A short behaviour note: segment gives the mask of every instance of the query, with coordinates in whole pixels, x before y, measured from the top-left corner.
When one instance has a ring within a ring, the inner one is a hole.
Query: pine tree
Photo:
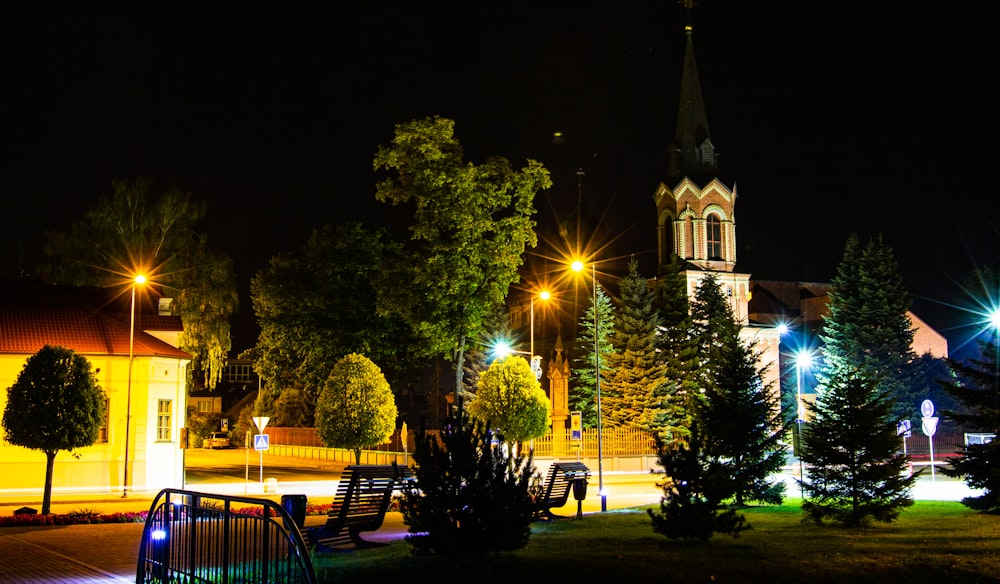
[[[652,521],[654,531],[672,539],[693,539],[705,542],[716,532],[738,536],[740,531],[751,528],[744,516],[723,502],[731,496],[731,480],[729,471],[718,459],[706,453],[697,421],[692,423],[688,443],[666,443],[657,435],[656,440],[658,464],[664,468],[666,477],[661,485],[664,494],[661,499],[659,514],[650,508],[647,512]]]
[[[595,370],[594,303],[591,298],[591,305],[580,320],[580,332],[576,341],[576,351],[577,357],[573,360],[574,366],[571,371],[573,383],[569,387],[568,403],[570,411],[580,411],[583,428],[595,428],[597,420]],[[607,360],[613,349],[611,338],[613,334],[615,317],[611,301],[600,285],[597,290],[597,343],[601,369],[602,397],[603,401],[603,389],[607,376]]]
[[[661,388],[657,426],[664,439],[685,442],[690,433],[693,407],[700,395],[697,382],[699,362],[697,345],[692,335],[693,325],[687,289],[687,278],[683,262],[674,254],[670,262],[662,267],[657,282],[654,301],[661,323],[656,340],[659,358],[664,364],[664,383]]]
[[[664,372],[665,368],[656,351],[656,338],[659,321],[652,304],[654,295],[649,289],[647,280],[638,272],[638,263],[633,259],[629,263],[627,275],[618,281],[621,298],[616,311],[615,332],[612,341],[614,352],[608,356],[607,400],[602,398],[602,410],[609,426],[635,427],[648,431],[658,431],[657,424],[660,418],[660,402],[663,398]]]
[[[879,373],[880,389],[894,398],[891,420],[909,419],[920,403],[906,392],[913,373],[913,328],[908,312],[911,303],[891,250],[879,236],[862,247],[856,235],[850,235],[829,294],[829,313],[824,322],[820,337],[823,343],[823,363],[816,374],[820,385],[838,372],[859,367]]]
[[[942,387],[965,407],[963,412],[944,410],[945,416],[957,422],[968,431],[991,433],[995,436],[1000,436],[1000,386],[998,380],[999,348],[995,342],[982,342],[980,346],[980,356],[967,364],[951,360],[948,361],[957,381],[941,381]],[[996,438],[986,444],[971,444],[964,447],[958,457],[949,458],[950,467],[944,467],[943,472],[949,476],[962,478],[969,487],[984,490],[981,496],[963,498],[962,503],[973,510],[1000,514],[1000,463],[1000,439]]]
[[[757,365],[759,355],[740,335],[740,327],[714,276],[708,275],[696,291],[695,311],[701,324],[699,331],[704,354],[708,356],[703,387],[704,399],[696,412],[705,434],[704,440],[706,453],[718,460],[728,470],[731,482],[730,494],[738,506],[750,501],[778,504],[783,500],[784,484],[774,478],[785,462],[785,449],[780,440],[789,429],[776,397],[763,382],[763,376]]]
[[[895,395],[901,391],[912,361],[912,328],[907,312],[909,302],[891,251],[878,238],[863,248],[853,234],[848,240],[829,294],[828,313],[821,332],[823,360],[817,372],[819,387],[817,402],[809,408],[816,416],[803,427],[801,459],[812,467],[802,485],[810,499],[802,504],[804,511],[817,523],[827,516],[848,525],[861,525],[871,520],[892,522],[904,507],[913,504],[908,492],[917,478],[904,476],[909,457],[897,454],[898,444],[895,428],[899,415],[894,413]]]
[[[810,519],[818,523],[827,517],[848,526],[864,526],[872,520],[887,523],[894,521],[903,509],[914,504],[909,494],[917,477],[906,472],[909,462],[908,457],[897,453],[899,442],[891,416],[892,399],[888,392],[881,390],[877,373],[859,367],[849,371],[841,370],[829,380],[814,404],[806,404],[813,417],[803,430],[801,459],[808,465],[807,477],[801,482],[807,499],[801,506]]]

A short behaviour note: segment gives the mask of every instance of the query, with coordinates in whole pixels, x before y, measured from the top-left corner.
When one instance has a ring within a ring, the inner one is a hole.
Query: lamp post
[[[812,358],[811,353],[806,351],[798,351],[795,355],[795,359],[797,378],[796,401],[796,418],[797,430],[798,456],[800,475],[800,494],[804,500],[804,465],[802,459],[802,426],[805,414],[802,396],[802,370],[811,368]]]
[[[994,376],[994,383],[993,390],[995,394],[995,407],[1000,408],[1000,307],[993,308],[989,315],[989,321],[995,332],[994,347],[995,351]]]
[[[129,341],[129,352],[127,382],[126,420],[125,435],[125,449],[122,499],[127,497],[128,481],[129,445],[130,418],[132,379],[134,352],[135,310],[136,286],[145,283],[146,279],[144,275],[139,274],[134,277],[131,286],[130,332]]]
[[[549,300],[551,296],[547,290],[543,290],[537,294],[533,294],[531,298],[530,309],[530,351],[533,359],[535,354],[534,349],[534,304],[536,296],[543,301]]]
[[[598,468],[599,494],[601,498],[601,512],[607,511],[606,494],[603,487],[603,449],[600,371],[600,358],[598,328],[598,309],[597,296],[598,282],[596,276],[596,263],[592,261],[593,299],[594,337],[595,384],[598,443]],[[571,266],[574,271],[580,272],[585,268],[582,261],[574,261]]]

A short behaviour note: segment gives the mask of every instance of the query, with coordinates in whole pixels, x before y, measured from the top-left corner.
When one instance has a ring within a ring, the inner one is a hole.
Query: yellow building
[[[187,368],[192,357],[176,347],[181,327],[179,317],[169,315],[169,300],[158,298],[143,286],[136,295],[134,336],[131,343],[131,298],[128,286],[114,292],[102,289],[52,286],[34,281],[0,280],[0,389],[13,386],[27,359],[47,344],[65,347],[88,359],[106,396],[107,416],[96,443],[73,453],[61,452],[56,456],[52,492],[115,492],[156,490],[183,486],[183,454],[179,443],[187,409]],[[45,454],[13,445],[0,435],[0,490],[41,490],[45,484]],[[0,407],[6,408],[6,391],[0,391]],[[129,378],[129,354],[134,355],[131,382]]]

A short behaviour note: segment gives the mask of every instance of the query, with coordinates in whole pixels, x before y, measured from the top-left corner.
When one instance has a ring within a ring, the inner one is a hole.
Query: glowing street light
[[[123,488],[122,498],[127,497],[128,481],[129,445],[130,417],[132,380],[134,352],[135,310],[136,286],[146,283],[146,277],[141,274],[137,274],[133,279],[131,286],[131,306],[128,367],[127,382],[127,403],[125,437],[125,446]]]
[[[595,379],[596,406],[598,441],[598,468],[599,494],[601,498],[601,512],[607,511],[606,500],[606,494],[603,487],[603,460],[601,396],[599,342],[598,329],[598,310],[597,297],[598,281],[596,277],[596,263],[592,261],[593,299],[594,335]],[[581,260],[572,261],[571,269],[576,272],[582,272],[585,266]]]
[[[541,301],[547,301],[551,298],[551,294],[547,290],[543,290],[536,294],[531,295],[530,312],[530,351],[533,359],[535,355],[534,348],[534,304],[536,295]]]

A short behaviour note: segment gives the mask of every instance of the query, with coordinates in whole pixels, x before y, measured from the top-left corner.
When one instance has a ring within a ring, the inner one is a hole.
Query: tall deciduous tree
[[[8,389],[7,401],[3,416],[3,425],[7,441],[15,445],[44,452],[46,459],[45,483],[41,513],[46,516],[50,512],[52,483],[55,457],[60,450],[72,450],[92,445],[97,440],[99,429],[105,424],[105,395],[92,372],[90,361],[66,348],[47,345],[28,359],[13,385]]]
[[[659,318],[653,306],[654,293],[648,287],[647,279],[638,272],[638,263],[633,259],[629,262],[627,275],[619,280],[620,301],[615,312],[615,333],[612,338],[613,351],[608,357],[607,401],[602,401],[602,408],[607,415],[609,426],[635,427],[647,431],[661,432],[660,424],[667,399],[666,390],[665,367],[656,350],[656,340],[659,324]]]
[[[582,426],[586,428],[595,428],[597,421],[596,386],[597,359],[600,363],[602,388],[607,378],[608,364],[608,357],[614,350],[611,340],[614,330],[614,312],[611,300],[602,288],[598,285],[595,304],[592,296],[590,306],[581,317],[571,378],[568,394],[568,406],[571,411],[580,411]],[[595,332],[597,351],[595,356]],[[595,331],[595,309],[597,314]]]
[[[382,230],[370,231],[357,222],[316,229],[299,251],[272,256],[268,267],[257,274],[251,283],[251,297],[261,331],[256,346],[246,354],[253,359],[257,371],[272,390],[279,392],[288,387],[301,387],[314,396],[318,395],[335,363],[348,353],[369,354],[374,361],[390,364],[384,371],[391,385],[400,385],[417,366],[412,346],[417,344],[410,328],[397,316],[379,314],[376,305],[376,290],[372,283],[387,264],[398,260],[398,249]]]
[[[547,433],[551,411],[551,404],[527,360],[515,354],[493,361],[489,368],[481,374],[475,399],[468,404],[468,411],[472,418],[486,423],[511,442],[521,442],[540,437]]]
[[[454,121],[437,117],[397,124],[392,142],[379,148],[372,164],[386,176],[377,182],[376,199],[395,205],[410,204],[414,210],[405,260],[388,267],[380,289],[380,308],[401,315],[424,340],[422,346],[431,354],[455,359],[456,392],[462,393],[463,363],[467,341],[478,334],[487,311],[504,302],[510,285],[516,281],[525,248],[536,246],[534,197],[537,192],[552,185],[548,173],[540,163],[529,160],[522,170],[514,170],[506,158],[496,156],[479,165],[464,162],[462,147],[454,135]]]
[[[785,450],[781,441],[788,429],[776,394],[764,384],[762,371],[758,367],[758,352],[741,337],[741,328],[715,277],[708,274],[696,290],[695,310],[700,326],[700,345],[708,356],[702,388],[704,398],[695,410],[703,431],[704,449],[707,455],[716,459],[729,474],[731,494],[737,506],[750,501],[778,504],[783,500],[784,484],[775,477],[785,463]]]
[[[1000,513],[1000,441],[1000,386],[998,382],[998,368],[1000,364],[1000,356],[996,342],[982,342],[980,346],[980,356],[967,363],[949,360],[949,364],[955,375],[955,381],[941,380],[942,386],[963,406],[963,411],[945,410],[945,416],[957,422],[967,431],[994,434],[994,438],[988,443],[966,445],[957,457],[948,458],[951,467],[944,467],[943,472],[950,476],[962,478],[969,487],[982,490],[982,495],[964,498],[962,503],[972,509],[984,512]]]
[[[231,348],[230,319],[239,305],[232,262],[229,257],[208,247],[208,235],[197,230],[206,216],[207,205],[178,188],[171,188],[157,196],[153,192],[151,179],[144,178],[133,181],[114,180],[112,194],[101,197],[83,218],[71,225],[69,232],[48,232],[44,253],[43,276],[56,284],[120,287],[140,272],[175,298],[174,309],[182,319],[184,330],[180,344],[182,349],[192,354],[192,371],[200,372],[204,385],[213,389],[220,378]]]
[[[344,357],[336,363],[317,402],[316,415],[317,431],[326,446],[353,449],[356,462],[360,464],[360,452],[362,448],[373,446],[388,440],[394,432],[397,410],[392,392],[388,383],[378,366],[363,355],[353,353]]]

